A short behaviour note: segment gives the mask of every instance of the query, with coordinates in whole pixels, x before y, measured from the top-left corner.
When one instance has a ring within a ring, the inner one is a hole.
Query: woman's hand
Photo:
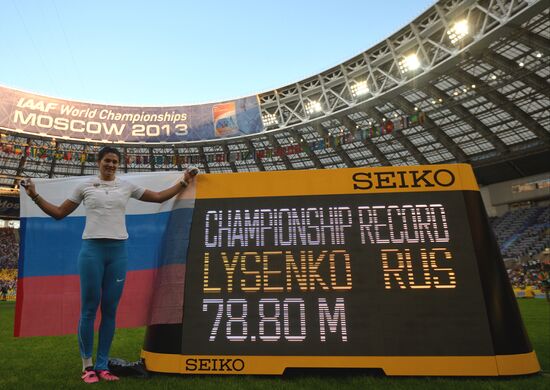
[[[31,178],[27,178],[29,179],[23,180],[20,183],[23,187],[29,197],[34,198],[37,194],[36,190],[35,185],[32,181]]]
[[[199,169],[197,167],[191,166],[185,170],[184,176],[181,181],[187,183],[187,185],[189,184],[191,180],[193,180],[198,173],[199,173]]]
[[[53,205],[41,197],[36,191],[35,185],[29,177],[28,179],[20,181],[20,184],[25,190],[27,194],[35,203],[38,207],[48,215],[58,220],[59,220],[72,213],[79,205],[68,199],[63,202],[60,206]]]
[[[198,168],[190,166],[186,169],[183,176],[179,181],[171,187],[159,192],[153,191],[146,189],[142,196],[141,196],[139,200],[148,202],[152,202],[161,203],[171,198],[176,195],[185,188],[188,187],[189,184],[199,172]]]

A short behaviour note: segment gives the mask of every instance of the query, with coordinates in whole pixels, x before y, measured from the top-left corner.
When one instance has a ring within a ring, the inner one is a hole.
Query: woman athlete
[[[81,249],[78,258],[78,267],[80,278],[81,300],[81,311],[78,326],[78,342],[83,365],[82,379],[86,383],[96,383],[101,379],[107,381],[115,381],[119,379],[108,370],[108,359],[115,329],[116,310],[123,290],[128,258],[126,244],[128,236],[125,223],[125,213],[126,205],[130,197],[143,201],[161,203],[173,197],[186,187],[198,172],[198,168],[188,168],[178,183],[160,192],[152,191],[115,177],[122,155],[117,149],[107,146],[99,151],[97,157],[99,175],[87,180],[76,188],[72,195],[59,206],[54,205],[39,195],[31,178],[21,183],[27,193],[40,209],[50,216],[59,220],[70,214],[84,201],[86,212],[86,220]],[[98,346],[95,367],[92,360],[95,315],[100,304],[101,311]]]

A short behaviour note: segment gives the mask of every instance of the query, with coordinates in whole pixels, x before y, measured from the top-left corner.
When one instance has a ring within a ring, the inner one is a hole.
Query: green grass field
[[[537,353],[543,373],[529,376],[501,378],[480,378],[388,377],[367,375],[363,373],[343,374],[334,375],[306,374],[281,377],[242,376],[193,376],[156,374],[149,379],[123,378],[117,383],[100,382],[94,386],[122,389],[166,389],[170,388],[237,389],[245,388],[258,389],[364,389],[368,388],[401,389],[520,389],[524,390],[541,389],[550,389],[550,304],[544,300],[520,300],[519,304],[525,325],[534,348]],[[32,388],[41,389],[45,388],[54,389],[83,387],[79,377],[81,368],[76,336],[21,338],[13,338],[13,324],[15,304],[8,302],[0,302],[0,390]],[[118,357],[130,361],[138,360],[145,328],[117,330],[111,353],[112,357]]]

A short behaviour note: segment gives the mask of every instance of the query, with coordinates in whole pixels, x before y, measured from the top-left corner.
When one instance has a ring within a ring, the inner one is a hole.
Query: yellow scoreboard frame
[[[472,169],[468,164],[441,165],[200,175],[197,181],[195,202],[186,262],[183,319],[149,325],[141,355],[149,371],[188,374],[255,374],[282,375],[287,368],[357,368],[382,369],[386,375],[489,376],[531,374],[541,370],[526,334],[495,238],[492,232]]]

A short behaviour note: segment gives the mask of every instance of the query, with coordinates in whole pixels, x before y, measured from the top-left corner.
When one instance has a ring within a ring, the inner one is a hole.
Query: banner
[[[131,198],[127,206],[126,221],[128,233],[128,271],[123,294],[117,314],[117,327],[134,327],[148,324],[180,322],[182,313],[186,257],[194,201],[195,181],[178,197],[161,204],[141,202]],[[77,263],[85,221],[85,211],[82,203],[70,216],[58,221],[46,215],[21,190],[20,250],[15,327],[14,336],[60,335],[76,333],[80,307],[79,277]],[[33,179],[40,194],[50,202],[59,205],[69,196],[77,185],[90,177],[52,179]],[[158,192],[172,185],[181,178],[182,172],[153,173],[124,175],[118,177]]]
[[[87,103],[59,99],[32,94],[0,86],[0,127],[10,130],[18,130],[39,135],[89,141],[120,142],[167,142],[174,143],[179,142],[209,140],[241,136],[262,132],[263,128],[257,96],[245,97],[226,102],[186,106],[142,107],[118,106]]]

